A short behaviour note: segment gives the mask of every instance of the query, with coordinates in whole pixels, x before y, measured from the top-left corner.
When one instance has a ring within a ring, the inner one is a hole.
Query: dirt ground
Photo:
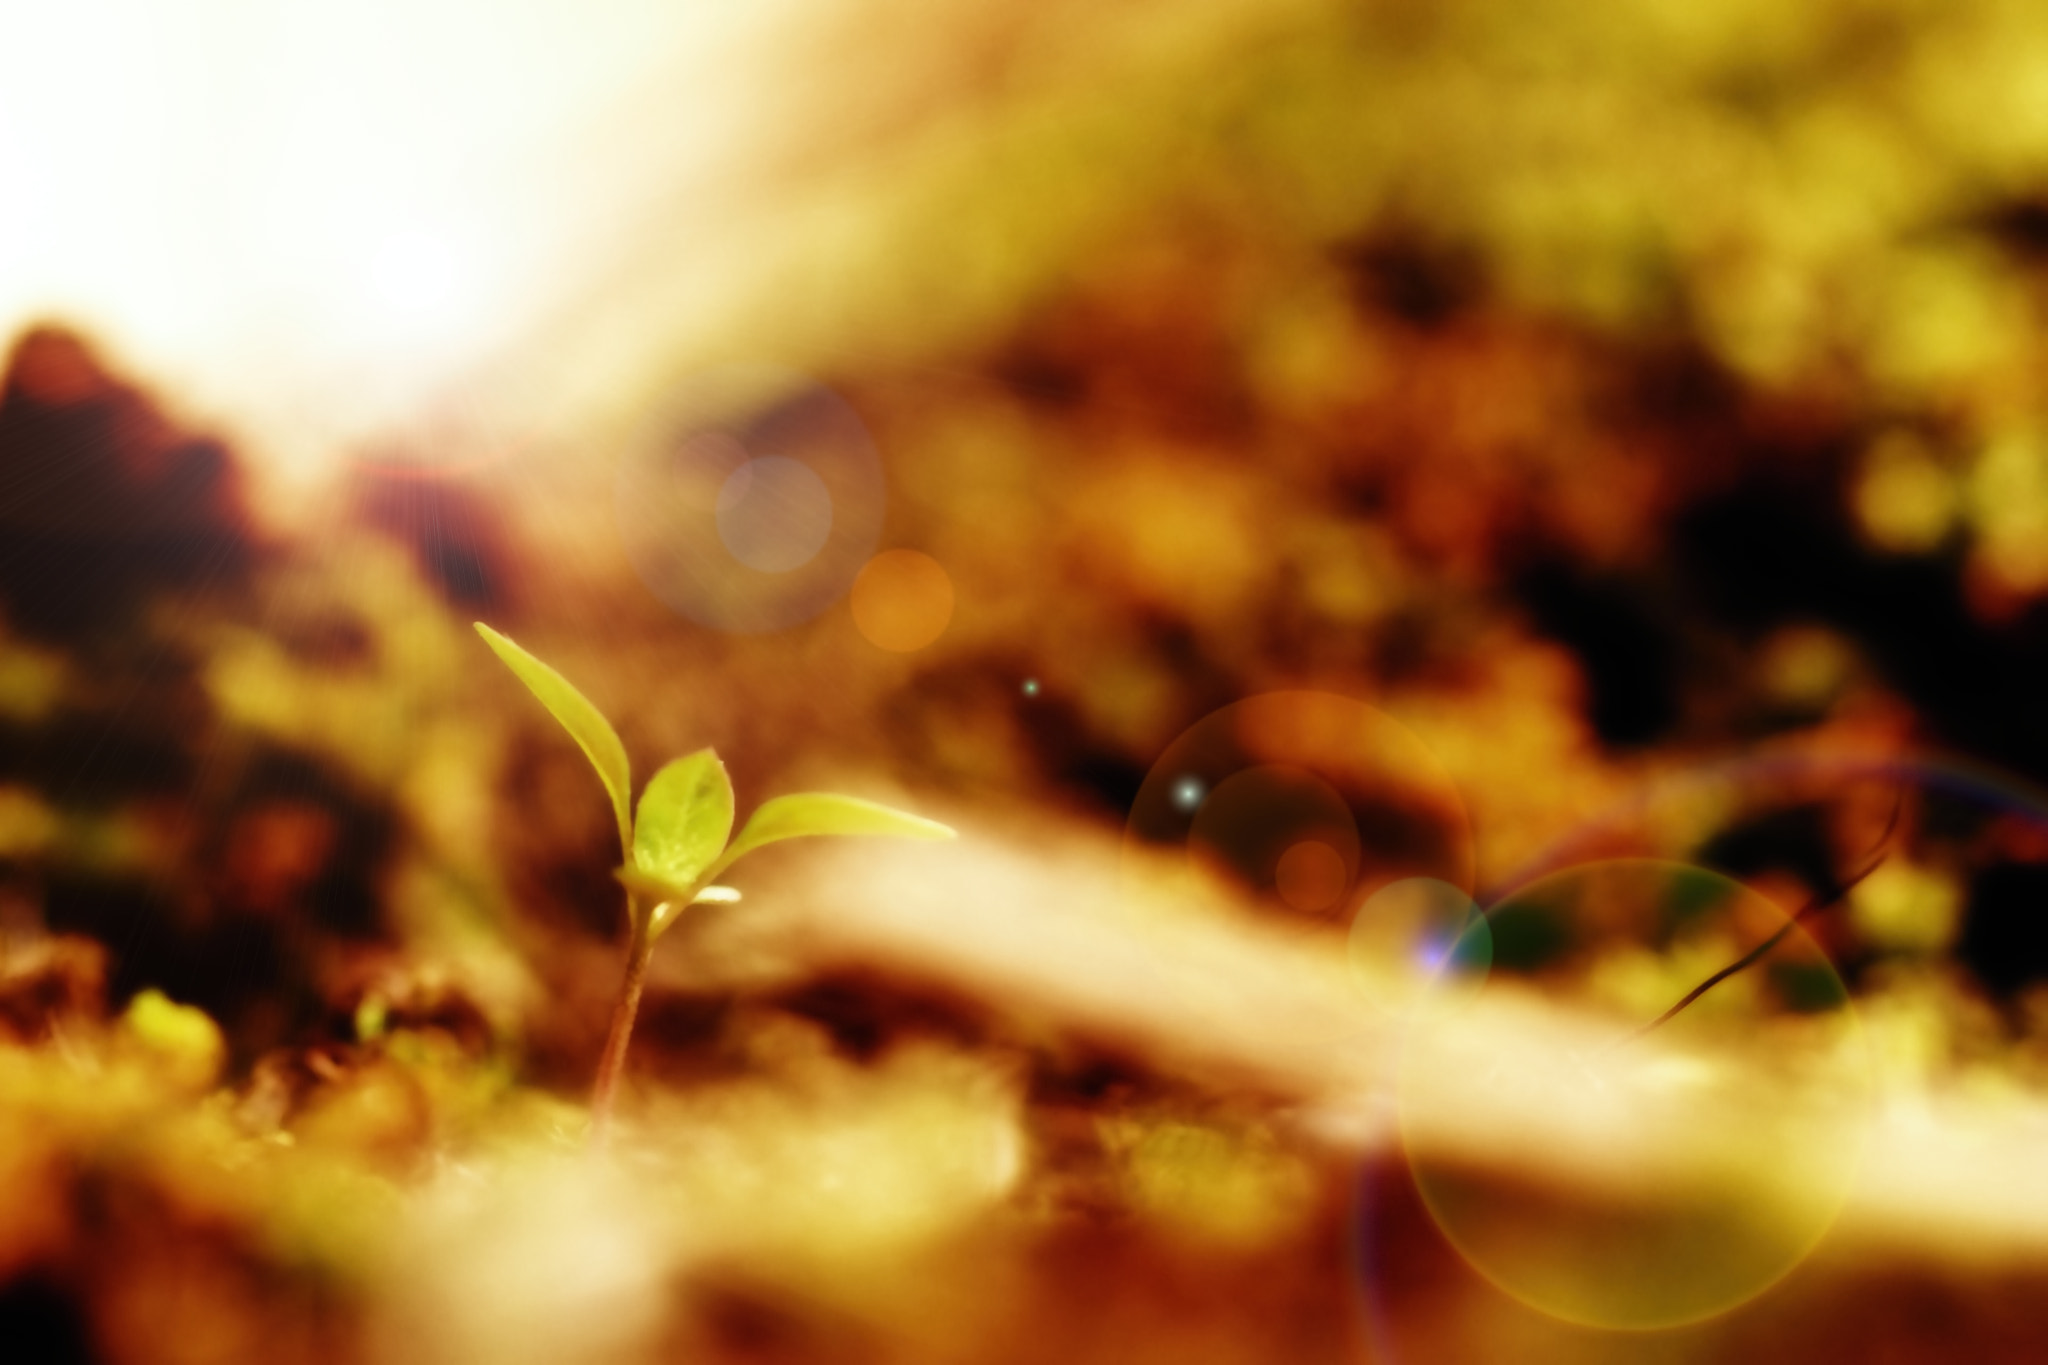
[[[2037,111],[2048,32],[2027,8],[1994,3],[1675,6],[1209,4],[1107,17],[1071,7],[816,5],[756,69],[779,75],[718,233],[664,217],[686,183],[661,104],[623,102],[602,145],[647,190],[637,218],[588,191],[617,248],[575,302],[525,323],[491,384],[382,428],[330,424],[316,463],[116,314],[50,304],[11,317],[0,405],[0,1357],[42,1361],[1602,1362],[2036,1360],[2047,1337],[2048,1204],[2032,1157],[2048,1128],[2048,436],[2039,392],[2048,127]],[[804,840],[734,870],[739,903],[692,906],[654,956],[609,1151],[587,1151],[588,1097],[624,965],[619,833],[586,758],[476,637],[483,620],[551,662],[613,720],[640,781],[673,756],[714,745],[746,812],[778,793],[841,790],[948,822],[952,844]],[[236,355],[246,393],[284,382],[260,347]]]

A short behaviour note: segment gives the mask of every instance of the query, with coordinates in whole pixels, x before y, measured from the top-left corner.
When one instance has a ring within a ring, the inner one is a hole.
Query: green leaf
[[[614,878],[626,888],[651,903],[689,899],[692,894],[692,886],[686,883],[676,883],[629,865],[614,870]]]
[[[672,887],[692,888],[726,845],[734,820],[734,796],[725,768],[712,749],[707,748],[667,763],[650,781],[640,799],[633,837],[632,862],[637,869]]]
[[[827,793],[800,793],[773,798],[756,809],[737,838],[710,871],[714,875],[744,855],[768,844],[799,837],[833,835],[870,835],[932,840],[953,839],[956,832],[946,825],[861,798]]]
[[[634,842],[630,810],[630,769],[625,749],[611,725],[590,701],[556,671],[505,636],[479,621],[474,627],[489,646],[576,741],[595,768],[611,799],[619,831],[622,852],[630,855]]]
[[[633,867],[622,867],[614,870],[615,879],[651,906],[650,933],[656,938],[675,922],[683,909],[700,904],[731,905],[740,901],[741,893],[734,888],[715,884],[697,886],[676,884]]]

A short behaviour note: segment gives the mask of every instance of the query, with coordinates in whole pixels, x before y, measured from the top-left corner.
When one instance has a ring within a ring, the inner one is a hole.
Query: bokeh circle
[[[1709,1319],[1756,1297],[1800,1264],[1831,1226],[1853,1182],[1875,1088],[1869,1054],[1845,985],[1823,948],[1779,904],[1717,871],[1654,859],[1611,859],[1559,870],[1498,899],[1447,956],[1435,990],[1410,1019],[1399,1088],[1400,1126],[1416,1189],[1442,1233],[1480,1274],[1518,1301],[1565,1321],[1602,1328],[1661,1329]],[[1576,1016],[1613,1019],[1611,1046],[1537,1058],[1505,1046],[1540,1010],[1563,1005]],[[1474,1127],[1512,1114],[1537,1123],[1525,1155],[1548,1158],[1501,1170],[1474,1153]],[[1755,968],[1729,978],[1645,1038],[1635,1033],[1698,982],[1783,932]]]
[[[740,365],[693,375],[628,446],[616,480],[616,512],[624,549],[643,583],[671,608],[705,626],[743,634],[783,629],[813,618],[844,596],[877,544],[887,494],[881,461],[864,423],[843,398],[799,374],[774,367]]]
[[[1428,989],[1450,989],[1440,978],[1447,968],[1458,967],[1465,979],[1473,976],[1473,967],[1489,962],[1491,942],[1485,918],[1469,893],[1436,877],[1417,876],[1386,883],[1367,896],[1353,917],[1346,945],[1355,979],[1371,991],[1400,991],[1406,1001]]]
[[[1460,794],[1441,763],[1403,724],[1368,704],[1335,694],[1302,690],[1261,694],[1218,709],[1186,730],[1160,753],[1134,799],[1124,835],[1127,865],[1143,864],[1166,901],[1236,903],[1277,925],[1325,938],[1339,973],[1348,953],[1355,980],[1380,1004],[1394,1003],[1411,988],[1424,936],[1442,929],[1413,911],[1412,897],[1388,888],[1420,879],[1447,888],[1449,896],[1469,896],[1475,865],[1471,828]],[[1358,927],[1360,914],[1386,922]]]
[[[951,622],[956,598],[950,576],[934,558],[914,550],[893,548],[870,559],[854,580],[849,605],[857,630],[875,647],[894,653],[913,653],[935,642]]]
[[[2041,972],[2038,952],[2029,964],[2025,944],[2038,942],[2039,903],[2048,898],[2048,795],[2022,779],[1972,759],[1902,747],[1885,737],[1827,736],[1647,773],[1625,797],[1541,847],[1484,899],[1512,910],[1519,888],[1533,887],[1589,864],[1648,859],[1708,868],[1741,881],[1777,904],[1780,913],[1814,905],[1798,944],[1780,944],[1814,991],[1843,980],[1854,995],[1934,985],[1937,995],[1961,962],[1994,990],[2012,989],[2026,971]],[[1410,1020],[1410,1038],[1424,1040],[1465,1007],[1519,988],[1585,1000],[1594,983],[1619,1040],[1727,963],[1700,951],[1676,971],[1668,942],[1645,936],[1643,925],[1581,938],[1545,934],[1543,915],[1502,914],[1503,962],[1495,969],[1493,919],[1482,919]],[[1541,1226],[1528,1243],[1505,1256],[1467,1228],[1452,1251],[1527,1314],[1517,1328],[1535,1341],[1548,1331],[1673,1324],[1681,1310],[1697,1317],[1733,1307],[1745,1289],[1724,1270],[1746,1267],[1750,1286],[1769,1273],[1774,1244],[1780,1265],[1796,1261],[1801,1231],[1780,1210],[1776,1243],[1753,1230],[1731,1232],[1726,1210],[1699,1209],[1694,1218],[1710,1231],[1720,1217],[1719,1245],[1752,1254],[1724,1261],[1723,1292],[1658,1304],[1639,1288],[1633,1305],[1618,1288],[1602,1300],[1583,1286],[1516,1283],[1517,1257],[1549,1256],[1583,1271],[1598,1260],[1569,1235],[1587,1213],[1551,1218],[1496,1172],[1488,1179],[1508,1197],[1492,1217]],[[1871,1067],[1890,1064],[1857,1047],[1853,1012],[1843,1026],[1838,1066],[1813,1046],[1774,1049],[1754,1045],[1789,1026],[1795,1035],[1801,1016],[1785,998],[1799,973],[1774,980],[1764,963],[1727,982],[1647,1039],[1659,1047],[1701,1041],[1687,1030],[1728,1029],[1742,1035],[1740,1054],[1802,1073],[1793,1089],[1809,1095],[1808,1140],[1787,1145],[1830,1149],[1834,1167],[1791,1206],[1822,1235],[1829,1219],[1829,1200],[1854,1170]],[[1444,1172],[1488,1188],[1438,1155],[1403,1178],[1381,1166],[1362,1170],[1353,1231],[1362,1326],[1376,1352],[1392,1361],[1403,1357],[1399,1342],[1442,1327],[1419,1326],[1399,1296],[1413,1216],[1446,1222],[1426,1207],[1409,1213],[1409,1189],[1431,1179],[1450,1223],[1477,1216],[1445,1199]],[[1738,1090],[1718,1112],[1697,1094],[1674,1109],[1680,1119],[1701,1107],[1717,1123],[1744,1114],[1744,1073],[1720,1078]],[[1800,1177],[1776,1152],[1758,1158],[1782,1184]],[[1682,1248],[1650,1245],[1643,1264],[1671,1264]],[[1538,946],[1547,937],[1572,946],[1545,966]],[[1664,1204],[1661,1227],[1684,1232],[1689,1221]],[[1542,1098],[1554,1107],[1575,1105],[1570,1086]],[[1412,1048],[1403,1091],[1414,1091],[1419,1073]],[[1852,873],[1870,874],[1833,900]],[[1740,1160],[1746,1149],[1740,1140],[1724,1150]]]

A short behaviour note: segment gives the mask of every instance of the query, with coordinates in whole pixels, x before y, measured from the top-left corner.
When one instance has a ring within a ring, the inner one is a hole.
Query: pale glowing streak
[[[564,0],[423,0],[275,5],[216,0],[167,7],[146,0],[21,7],[0,46],[0,343],[38,318],[84,327],[127,367],[276,458],[325,458],[474,385],[604,277],[607,247],[650,184],[686,183],[701,145],[730,140],[729,86],[676,76],[717,55],[704,8],[641,0],[592,8]],[[656,105],[655,164],[591,145],[650,89],[675,91]]]

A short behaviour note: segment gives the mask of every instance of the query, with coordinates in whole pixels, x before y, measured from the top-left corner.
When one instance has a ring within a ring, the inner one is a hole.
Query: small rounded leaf
[[[713,750],[707,748],[668,763],[651,779],[641,797],[633,833],[632,863],[638,870],[675,888],[692,888],[727,844],[734,818],[734,796],[725,768]]]

